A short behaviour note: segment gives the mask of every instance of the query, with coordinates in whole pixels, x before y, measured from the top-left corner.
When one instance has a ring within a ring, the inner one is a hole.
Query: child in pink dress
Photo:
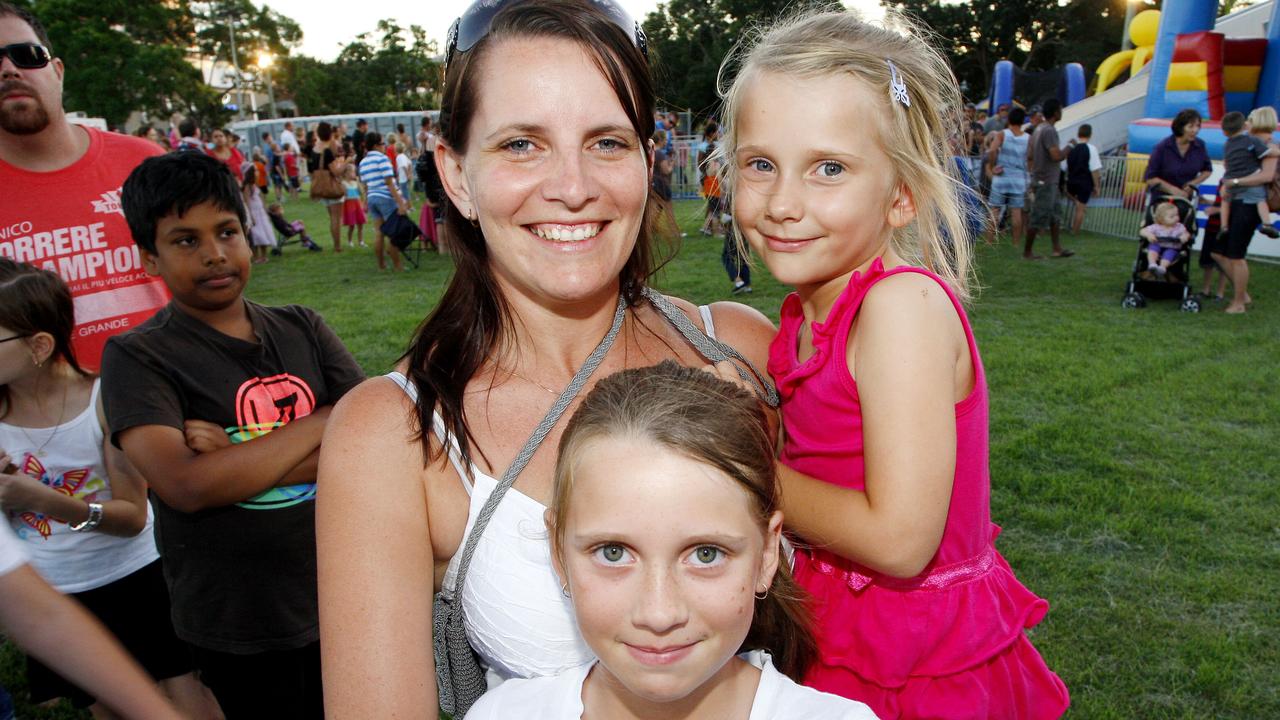
[[[827,12],[785,22],[764,35],[746,54],[725,103],[728,128],[723,150],[737,229],[778,279],[797,288],[782,306],[780,331],[771,347],[769,366],[781,396],[785,442],[779,460],[786,523],[804,542],[796,557],[796,578],[812,597],[820,659],[807,672],[805,684],[867,703],[882,718],[1054,718],[1066,711],[1069,693],[1022,632],[1042,620],[1049,605],[1020,584],[993,545],[999,529],[989,520],[988,393],[982,364],[962,302],[968,297],[970,239],[958,193],[950,143],[963,103],[945,61],[909,22],[891,13],[874,27],[848,12]]]
[[[345,192],[342,216],[342,224],[347,227],[347,244],[350,248],[353,244],[353,234],[358,233],[359,246],[366,247],[363,238],[363,231],[367,220],[364,208],[366,201],[363,189],[358,180],[355,165],[347,164],[342,182]]]

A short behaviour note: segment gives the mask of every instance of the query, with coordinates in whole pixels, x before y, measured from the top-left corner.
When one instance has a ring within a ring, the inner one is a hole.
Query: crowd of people
[[[990,244],[1006,221],[1014,247],[1021,247],[1025,259],[1041,259],[1032,249],[1038,231],[1050,230],[1054,257],[1069,257],[1075,253],[1060,246],[1060,191],[1071,200],[1070,227],[1073,234],[1081,230],[1089,201],[1100,188],[1102,164],[1097,147],[1091,144],[1092,125],[1080,124],[1076,137],[1062,147],[1054,125],[1061,117],[1061,104],[1052,98],[1041,106],[1000,105],[990,118],[967,103],[963,145],[982,168],[978,180],[990,211],[985,235]],[[1227,112],[1220,124],[1228,140],[1224,149],[1225,173],[1212,202],[1205,209],[1207,222],[1198,260],[1203,273],[1199,299],[1227,302],[1224,313],[1245,313],[1252,300],[1248,292],[1249,271],[1245,256],[1255,232],[1280,238],[1271,218],[1272,207],[1280,206],[1280,191],[1272,190],[1280,148],[1272,139],[1277,126],[1275,109],[1265,105],[1249,113]],[[1200,203],[1201,185],[1212,174],[1212,164],[1203,140],[1197,137],[1203,120],[1197,109],[1181,110],[1171,122],[1171,134],[1153,147],[1143,176],[1148,190],[1143,202],[1157,218],[1138,233],[1149,245],[1148,269],[1142,273],[1145,279],[1174,279],[1167,271],[1174,258],[1184,253],[1196,237],[1189,224]],[[1158,208],[1172,198],[1190,202],[1186,213]],[[1223,292],[1230,281],[1233,295],[1228,302]],[[1184,232],[1174,233],[1174,225],[1182,226]],[[1175,244],[1171,232],[1180,238]]]
[[[992,242],[1007,213],[1014,247],[1021,247],[1023,259],[1038,260],[1044,257],[1034,251],[1035,238],[1043,231],[1049,232],[1052,247],[1051,258],[1066,258],[1075,255],[1074,251],[1063,247],[1060,238],[1062,192],[1066,192],[1073,205],[1072,231],[1079,232],[1091,193],[1097,184],[1101,162],[1096,148],[1089,144],[1092,126],[1082,124],[1078,136],[1063,147],[1055,126],[1062,116],[1062,103],[1052,97],[1042,104],[1026,108],[1000,103],[995,114],[987,117],[977,113],[972,103],[965,104],[964,145],[970,155],[978,160],[980,171],[977,181],[991,211],[986,230],[987,241]]]
[[[433,160],[435,138],[430,117],[423,117],[420,131],[412,138],[401,123],[387,136],[369,130],[367,121],[361,118],[350,131],[344,122],[335,125],[324,120],[307,129],[287,120],[277,136],[263,131],[260,144],[248,151],[244,139],[225,127],[205,132],[195,118],[175,116],[167,136],[151,125],[141,125],[134,134],[167,152],[199,151],[221,160],[242,185],[250,209],[250,228],[255,248],[262,248],[253,262],[261,263],[282,254],[281,243],[298,233],[302,246],[314,252],[323,250],[306,232],[303,222],[283,218],[287,202],[298,200],[305,184],[312,199],[326,207],[333,252],[343,252],[342,233],[346,230],[346,248],[365,247],[365,226],[372,223],[373,247],[378,269],[386,269],[389,254],[393,270],[404,270],[399,246],[386,240],[382,225],[394,215],[411,215],[416,187],[423,203],[421,217],[410,218],[421,225],[426,244],[444,252],[438,240],[443,198]],[[330,190],[319,191],[314,180],[318,175],[329,175],[334,182],[321,183]],[[285,232],[270,213],[295,230]]]

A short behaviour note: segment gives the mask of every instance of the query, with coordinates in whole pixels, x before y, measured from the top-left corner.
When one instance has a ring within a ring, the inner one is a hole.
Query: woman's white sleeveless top
[[[563,594],[551,561],[549,537],[543,517],[547,507],[512,487],[503,498],[475,548],[461,598],[468,638],[480,658],[490,689],[508,679],[556,675],[596,659],[578,631],[571,600]],[[498,482],[475,466],[464,464],[455,438],[446,439],[442,418],[437,414],[433,418],[433,431],[442,442],[471,499],[464,538],[468,536],[480,511]],[[396,382],[415,403],[418,390],[400,372],[392,372],[385,376]],[[444,586],[453,589],[461,554],[461,548],[447,565]],[[707,336],[715,337],[708,307],[699,307]],[[469,471],[475,485],[468,482]]]

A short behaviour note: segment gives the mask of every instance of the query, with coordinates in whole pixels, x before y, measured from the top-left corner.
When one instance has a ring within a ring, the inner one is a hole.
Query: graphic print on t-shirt
[[[97,371],[107,338],[141,324],[168,301],[169,293],[161,278],[147,275],[125,219],[120,202],[121,188],[129,173],[146,158],[163,153],[159,146],[142,139],[85,128],[90,147],[70,166],[51,172],[30,172],[0,161],[0,185],[8,194],[0,206],[0,255],[60,274],[73,296],[76,323],[71,340],[81,367]]]
[[[22,473],[36,479],[58,492],[71,497],[93,501],[99,491],[106,487],[106,482],[97,476],[90,479],[91,467],[70,469],[60,474],[49,474],[38,457],[27,452],[20,469]],[[24,538],[30,532],[27,528],[33,530],[46,540],[53,532],[53,523],[65,523],[57,518],[33,511],[25,511],[17,514],[26,527],[17,528],[19,536]]]
[[[236,444],[249,441],[311,413],[315,407],[315,396],[306,381],[288,372],[264,378],[254,377],[243,383],[237,391],[235,404],[238,427],[225,428],[232,442]],[[266,510],[287,507],[314,499],[316,486],[312,483],[272,488],[237,505],[245,509]]]

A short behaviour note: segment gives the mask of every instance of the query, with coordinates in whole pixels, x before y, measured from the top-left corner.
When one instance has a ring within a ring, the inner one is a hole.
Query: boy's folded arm
[[[276,487],[315,483],[318,471],[320,450],[316,448],[301,462],[290,470],[276,483]]]
[[[247,499],[278,485],[298,466],[311,456],[319,445],[329,409],[326,405],[307,416],[251,441],[199,454],[187,446],[183,431],[169,426],[143,424],[118,432],[119,442],[128,458],[146,479],[150,487],[165,503],[184,513],[230,505]]]

